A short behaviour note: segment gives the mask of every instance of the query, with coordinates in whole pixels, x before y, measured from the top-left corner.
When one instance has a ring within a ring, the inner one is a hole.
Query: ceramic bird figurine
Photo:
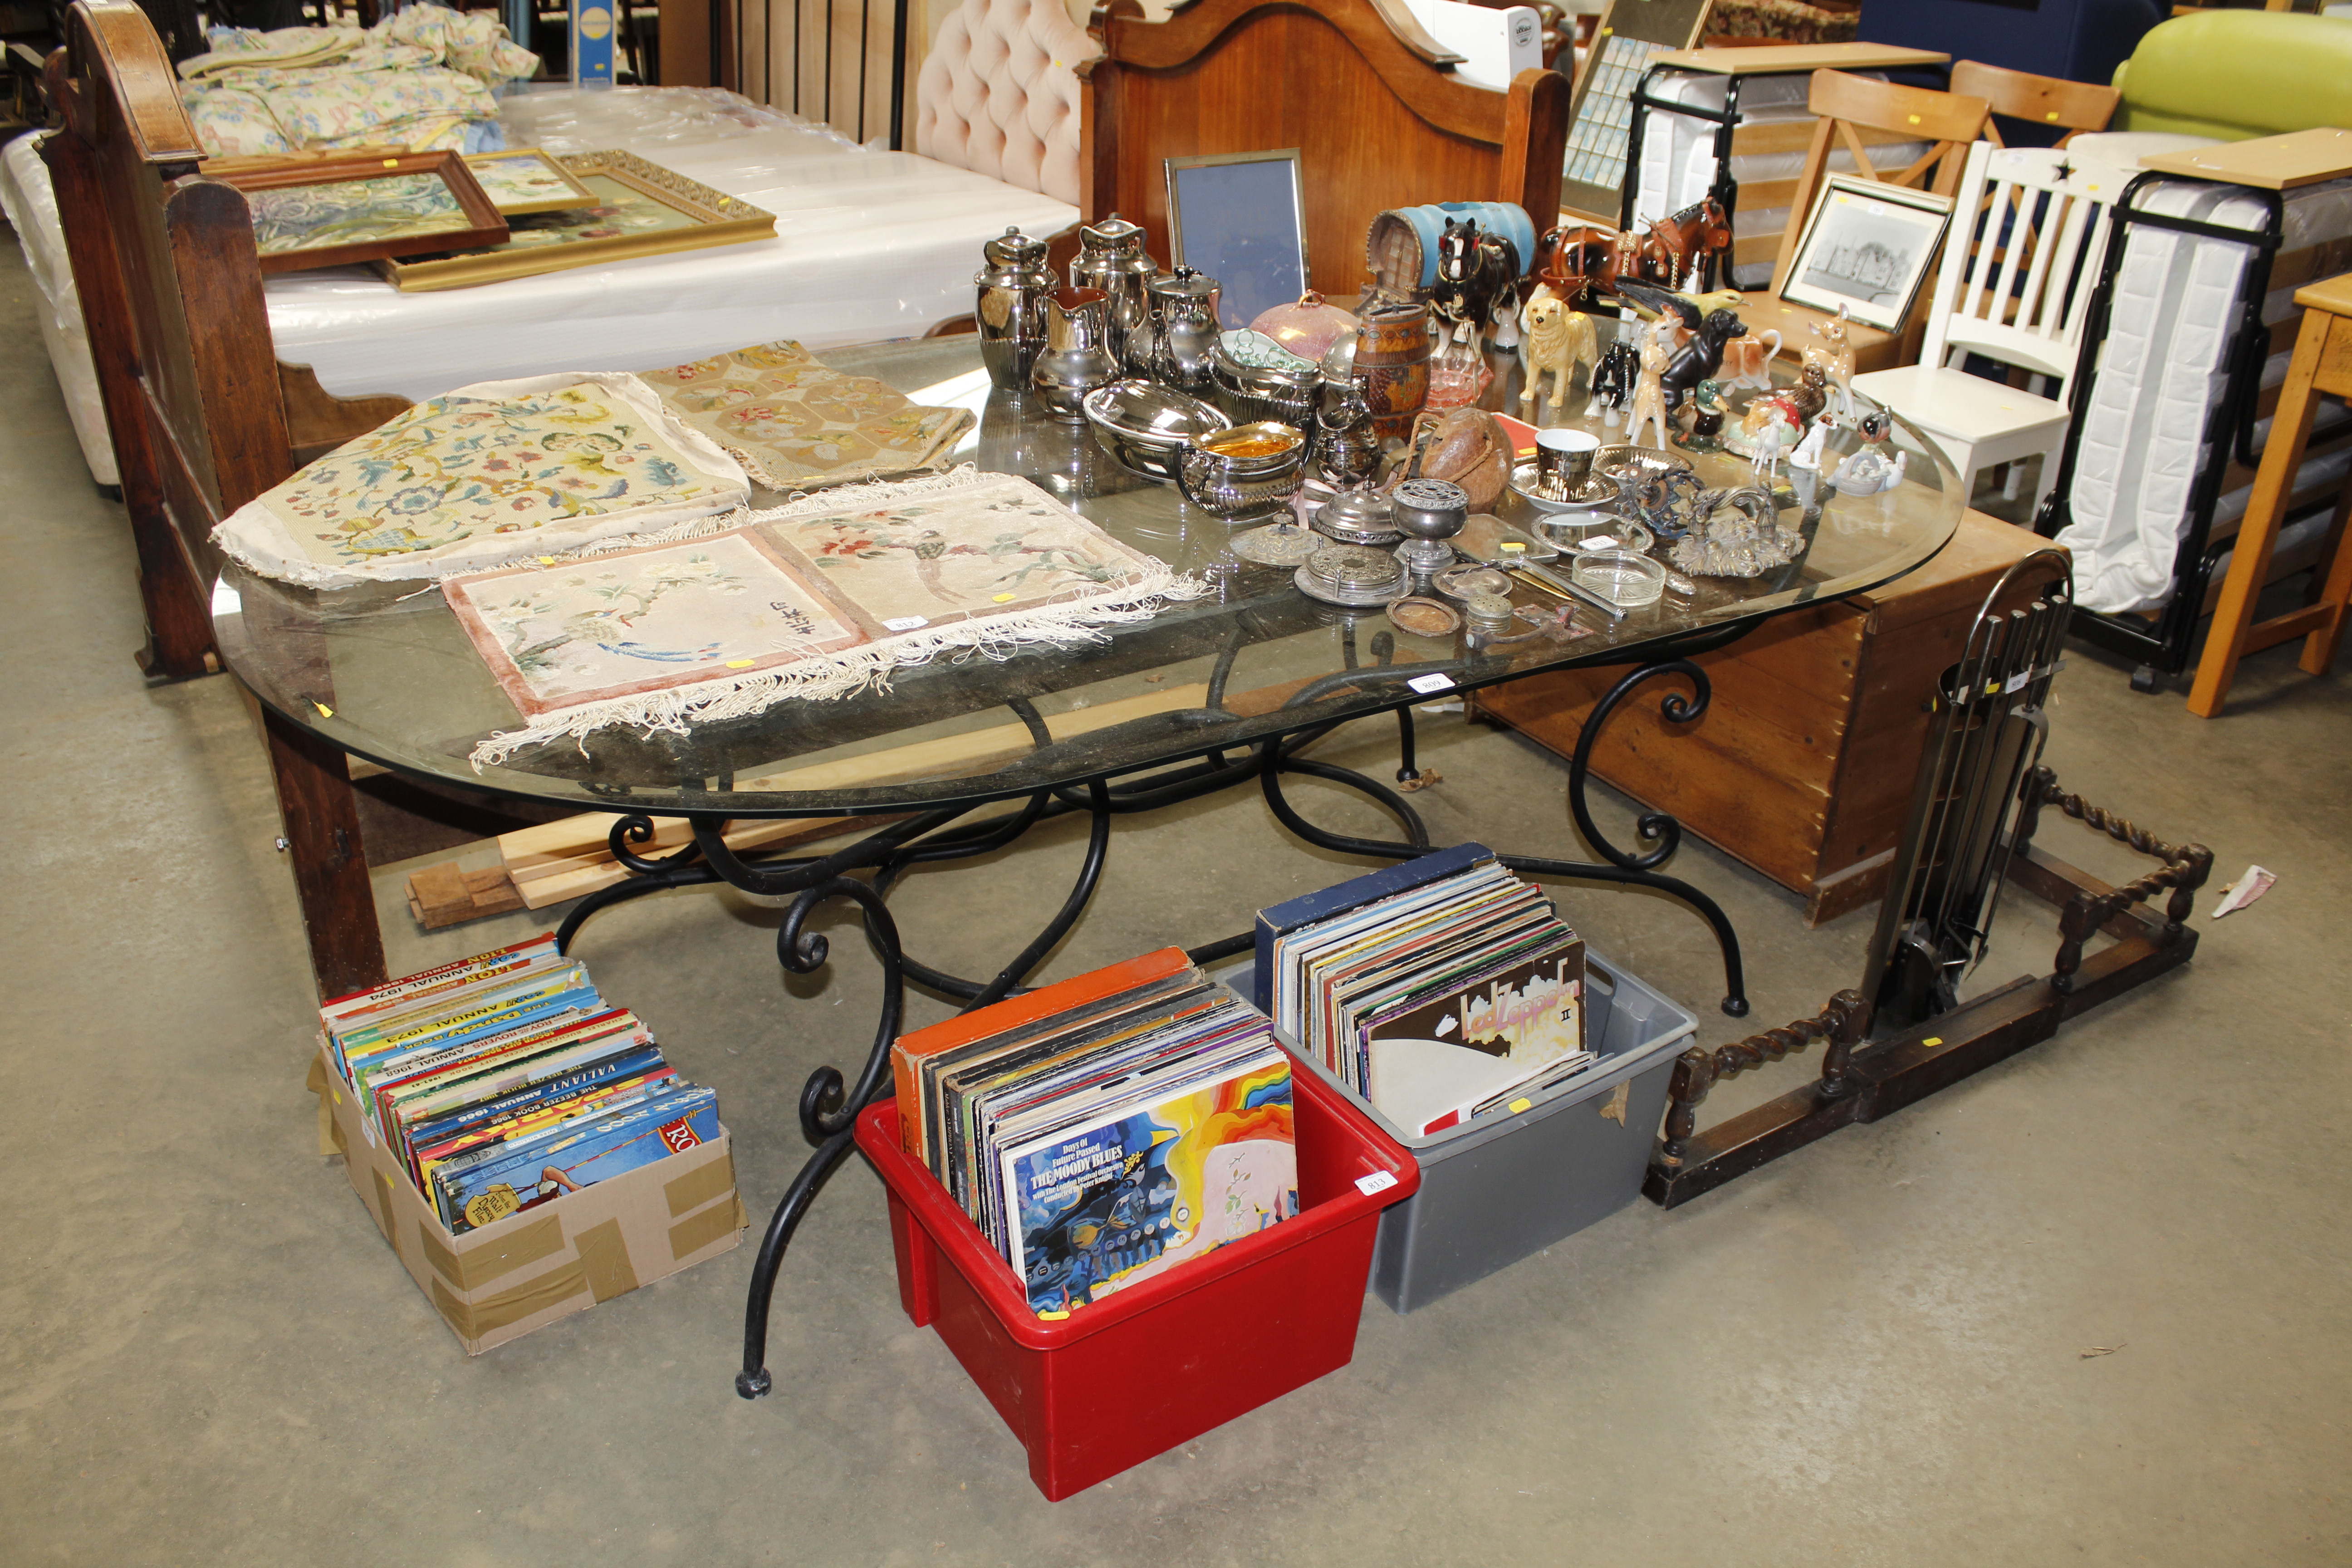
[[[1896,452],[1890,460],[1883,445],[1892,433],[1892,417],[1879,410],[1864,416],[1857,426],[1864,446],[1845,458],[1829,478],[1832,485],[1841,495],[1862,496],[1892,490],[1903,482],[1908,453]]]

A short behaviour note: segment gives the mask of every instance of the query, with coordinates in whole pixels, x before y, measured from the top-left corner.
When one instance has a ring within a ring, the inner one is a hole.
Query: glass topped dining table
[[[1237,527],[1189,504],[1175,488],[1121,467],[1082,425],[1055,422],[1030,400],[990,388],[971,336],[824,351],[828,366],[877,377],[920,404],[964,404],[980,420],[954,460],[1028,478],[1118,539],[1207,583],[1210,591],[1077,647],[1035,647],[895,670],[888,684],[830,700],[786,700],[753,715],[643,734],[617,727],[475,767],[476,746],[521,720],[442,595],[408,584],[322,592],[289,587],[228,564],[213,593],[214,634],[224,662],[278,719],[326,745],[440,784],[614,815],[610,847],[631,878],[576,903],[560,931],[566,944],[595,909],[657,889],[723,881],[754,894],[793,897],[778,942],[784,964],[806,973],[826,961],[823,939],[802,928],[824,900],[856,900],[885,969],[885,1005],[872,1049],[854,1084],[822,1068],[802,1094],[801,1119],[816,1152],[775,1213],[755,1272],[740,1391],[765,1392],[764,1324],[776,1264],[806,1205],[847,1152],[855,1112],[887,1090],[887,1064],[907,978],[979,1007],[1015,991],[1080,917],[1100,875],[1115,817],[1254,784],[1287,830],[1319,847],[1373,858],[1407,858],[1435,847],[1403,792],[1301,753],[1341,723],[1395,713],[1402,783],[1415,777],[1412,705],[1547,670],[1622,665],[1629,670],[1595,707],[1569,772],[1569,805],[1597,862],[1501,856],[1527,875],[1646,886],[1685,901],[1713,926],[1726,960],[1727,1013],[1748,1011],[1736,933],[1713,900],[1659,869],[1678,843],[1679,824],[1646,815],[1636,847],[1611,843],[1584,804],[1590,744],[1614,709],[1653,680],[1672,718],[1696,719],[1709,692],[1693,656],[1729,643],[1776,614],[1883,585],[1930,559],[1952,536],[1964,509],[1956,475],[1931,444],[1897,426],[1896,443],[1912,453],[1900,485],[1874,495],[1832,495],[1802,520],[1796,559],[1752,579],[1688,575],[1689,591],[1615,615],[1523,584],[1511,596],[1527,612],[1499,635],[1416,636],[1392,626],[1381,606],[1344,609],[1306,596],[1289,567],[1251,564],[1228,548]],[[1055,919],[990,979],[943,974],[900,951],[885,900],[894,881],[914,864],[992,852],[1043,819],[1087,815],[1093,829],[1082,872]],[[1396,818],[1400,837],[1385,841],[1331,832],[1307,821],[1282,794],[1286,773],[1359,789]],[[730,821],[807,816],[877,817],[881,824],[840,849],[739,855],[724,837]],[[1725,454],[1691,454],[1697,477],[1713,488],[1750,484],[1748,461]],[[1542,512],[1507,489],[1495,514],[1529,541],[1548,540]],[[688,819],[692,841],[660,860],[640,858],[658,816]],[[1830,438],[1822,474],[1862,444],[1849,419]],[[1486,405],[1517,413],[1515,374],[1488,389]],[[1199,963],[1244,951],[1240,936],[1191,950]],[[1567,418],[1608,442],[1618,438],[1598,420]],[[1604,340],[1633,324],[1601,321]]]

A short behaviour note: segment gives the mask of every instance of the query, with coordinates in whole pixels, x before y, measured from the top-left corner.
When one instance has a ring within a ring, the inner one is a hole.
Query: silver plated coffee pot
[[[1150,375],[1165,384],[1189,392],[1202,392],[1213,387],[1212,356],[1221,335],[1218,310],[1221,289],[1216,279],[1183,266],[1155,278],[1147,287],[1152,338]]]
[[[1047,246],[1013,227],[982,246],[986,265],[974,278],[977,292],[976,313],[982,360],[994,385],[1009,389],[1027,388],[1034,362],[1046,342],[1046,303],[1056,289],[1055,279],[1046,263]]]
[[[1145,229],[1114,213],[1101,223],[1079,228],[1079,253],[1068,263],[1071,286],[1100,289],[1108,298],[1111,346],[1129,374],[1149,375],[1151,342],[1147,286],[1160,269],[1145,250]]]

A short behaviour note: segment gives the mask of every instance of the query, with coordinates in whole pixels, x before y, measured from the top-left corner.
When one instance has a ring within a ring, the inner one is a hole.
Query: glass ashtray
[[[1574,557],[1570,575],[1574,584],[1625,609],[1655,604],[1663,595],[1668,573],[1664,566],[1649,557],[1623,550],[1582,552]]]

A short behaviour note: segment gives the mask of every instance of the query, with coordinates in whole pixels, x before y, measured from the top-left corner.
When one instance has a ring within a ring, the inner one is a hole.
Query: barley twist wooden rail
[[[1818,1016],[1715,1048],[1691,1047],[1678,1057],[1669,1088],[1669,1107],[1659,1160],[1668,1166],[1680,1164],[1696,1129],[1697,1107],[1718,1079],[1808,1048],[1815,1040],[1827,1040],[1818,1092],[1824,1098],[1835,1098],[1848,1091],[1846,1068],[1853,1047],[1866,1031],[1870,1015],[1869,1004],[1858,990],[1846,989],[1834,995]]]

